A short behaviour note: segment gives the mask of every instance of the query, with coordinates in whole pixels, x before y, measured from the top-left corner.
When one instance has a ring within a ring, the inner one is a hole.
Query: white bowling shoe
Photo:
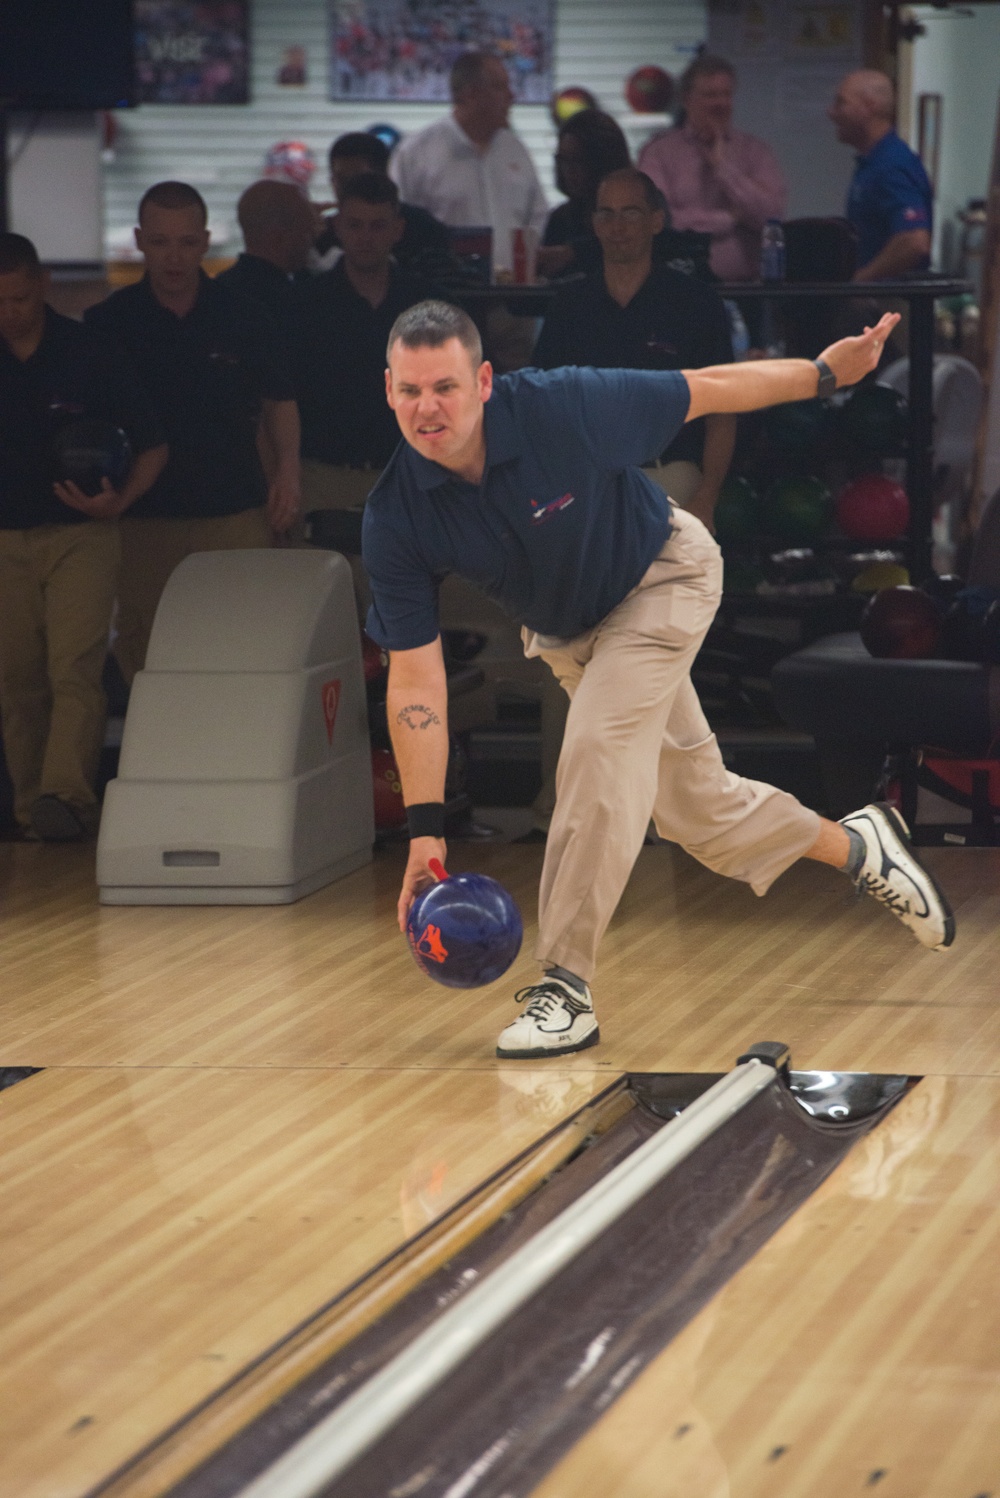
[[[920,864],[913,850],[905,822],[892,806],[873,803],[841,819],[841,825],[858,833],[866,844],[866,859],[855,879],[856,887],[874,898],[910,929],[920,943],[931,950],[942,950],[951,945],[955,934],[954,918],[945,896],[930,873]]]
[[[515,996],[517,1002],[526,1004],[524,1010],[502,1032],[498,1040],[496,1055],[504,1059],[530,1059],[569,1054],[596,1045],[600,1037],[589,986],[582,995],[573,985],[553,976],[546,976],[541,982],[521,990]]]

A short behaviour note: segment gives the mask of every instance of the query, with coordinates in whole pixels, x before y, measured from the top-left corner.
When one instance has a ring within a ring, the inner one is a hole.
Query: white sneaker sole
[[[599,1027],[595,1021],[594,1027],[581,1038],[574,1041],[567,1039],[564,1043],[556,1040],[554,1044],[529,1048],[505,1048],[499,1043],[496,1048],[496,1056],[501,1059],[541,1059],[572,1054],[597,1045],[600,1039]]]

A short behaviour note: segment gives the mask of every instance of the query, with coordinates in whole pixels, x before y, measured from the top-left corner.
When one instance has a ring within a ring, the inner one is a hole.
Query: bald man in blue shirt
[[[404,438],[367,501],[362,541],[373,601],[366,628],[390,654],[387,714],[408,813],[410,851],[397,911],[401,930],[416,892],[433,878],[431,860],[445,861],[443,802],[448,749],[447,690],[437,616],[437,586],[451,571],[480,586],[520,623],[526,654],[543,656],[571,698],[539,896],[538,958],[545,977],[516,995],[524,1009],[501,1034],[496,1053],[508,1059],[567,1054],[598,1043],[599,1032],[590,989],[598,946],[628,880],[649,823],[715,871],[747,882],[759,894],[801,856],[844,870],[932,949],[950,945],[955,927],[944,896],[911,851],[905,826],[890,807],[866,807],[837,823],[825,820],[784,792],[728,772],[690,680],[690,667],[720,602],[722,565],[718,546],[698,517],[676,508],[640,466],[665,448],[687,420],[828,394],[873,370],[898,316],[888,314],[862,336],[832,344],[818,361],[778,360],[668,372],[588,369],[527,370],[494,380],[473,323],[461,309],[432,300],[401,313],[389,335],[385,388]]]
[[[890,279],[928,268],[932,228],[932,189],[921,160],[894,130],[895,100],[893,85],[886,75],[875,70],[856,70],[842,79],[829,114],[840,140],[859,152],[848,196],[847,217],[858,233],[858,267],[853,280],[864,282]]]

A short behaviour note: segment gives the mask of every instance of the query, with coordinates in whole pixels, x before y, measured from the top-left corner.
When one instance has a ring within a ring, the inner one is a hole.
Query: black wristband
[[[432,837],[440,839],[444,838],[444,802],[429,802],[407,806],[406,812],[409,835],[411,839],[419,837]]]
[[[837,390],[837,377],[825,360],[818,358],[812,361],[817,369],[819,374],[817,394],[820,398],[829,398]]]

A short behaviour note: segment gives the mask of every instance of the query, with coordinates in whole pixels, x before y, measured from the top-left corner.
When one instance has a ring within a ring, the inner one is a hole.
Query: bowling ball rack
[[[455,1493],[473,1470],[477,1498],[527,1494],[681,1329],[821,1184],[862,1136],[880,1123],[919,1077],[792,1070],[786,1045],[763,1041],[744,1052],[729,1073],[631,1073],[621,1077],[367,1275],[326,1305],[163,1437],[98,1486],[87,1498],[133,1498],[153,1491],[176,1498],[304,1498],[313,1494]]]

